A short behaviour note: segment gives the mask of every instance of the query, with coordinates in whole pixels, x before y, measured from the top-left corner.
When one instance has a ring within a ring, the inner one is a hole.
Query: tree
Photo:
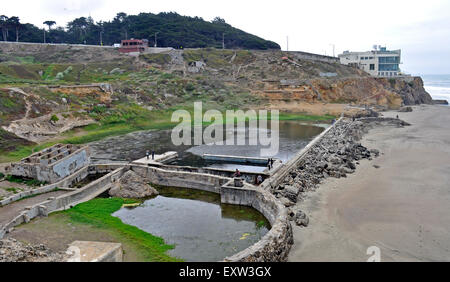
[[[226,24],[226,22],[223,18],[217,17],[215,17],[212,21],[212,23],[217,24]]]
[[[79,33],[79,40],[82,41],[86,35],[86,30],[89,24],[86,18],[84,17],[79,17],[81,18],[77,18],[70,22],[69,22],[67,26],[69,31],[70,31],[75,34],[77,34],[78,31]]]
[[[116,17],[114,18],[114,22],[118,23],[121,27],[121,29],[123,32],[125,36],[125,39],[128,39],[128,34],[129,22],[127,14],[123,12],[119,12],[121,13],[117,13]]]
[[[19,17],[15,16],[12,17],[8,19],[9,26],[15,28],[16,34],[16,42],[20,41],[19,40],[19,29],[21,28],[22,24],[21,25]]]
[[[43,22],[43,24],[48,26],[48,30],[50,31],[52,26],[56,24],[56,22],[51,20],[50,20]]]
[[[8,27],[9,23],[8,22],[8,17],[4,15],[1,15],[0,18],[0,26],[2,30],[3,41],[7,42],[8,32]]]

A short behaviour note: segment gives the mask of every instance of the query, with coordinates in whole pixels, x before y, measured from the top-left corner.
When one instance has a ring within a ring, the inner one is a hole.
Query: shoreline
[[[372,149],[380,149],[381,155],[372,161],[362,160],[354,173],[345,178],[328,178],[315,191],[307,192],[306,200],[296,205],[309,216],[309,227],[301,228],[293,225],[294,243],[289,256],[289,261],[366,261],[371,256],[366,254],[369,247],[376,246],[381,249],[381,261],[450,261],[450,243],[448,239],[450,232],[450,190],[447,186],[450,181],[449,171],[450,147],[450,108],[437,106],[422,105],[413,107],[414,111],[410,113],[387,112],[382,114],[386,117],[394,117],[398,114],[401,119],[412,125],[402,128],[384,126],[371,129],[361,140],[362,145]]]

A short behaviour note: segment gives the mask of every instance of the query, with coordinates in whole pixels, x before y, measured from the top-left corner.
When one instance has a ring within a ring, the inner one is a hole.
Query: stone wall
[[[272,177],[265,181],[261,184],[261,188],[267,190],[275,187],[282,182],[288,173],[295,168],[298,164],[314,146],[322,140],[324,136],[338,124],[342,121],[342,118],[338,119],[333,125],[329,127],[320,134],[313,139],[310,143],[301,150],[283,166],[274,174],[273,173]]]

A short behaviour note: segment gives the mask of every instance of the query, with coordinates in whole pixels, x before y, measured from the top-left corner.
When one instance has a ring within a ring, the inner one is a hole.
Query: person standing
[[[152,160],[154,160],[155,155],[155,151],[153,149],[152,151]]]
[[[150,153],[148,149],[146,152],[146,157],[148,161],[149,159],[149,157]]]

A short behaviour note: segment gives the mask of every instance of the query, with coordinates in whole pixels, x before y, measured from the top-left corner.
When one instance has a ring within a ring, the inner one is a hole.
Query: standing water
[[[160,131],[144,131],[132,133],[126,135],[108,138],[102,141],[94,142],[90,144],[94,161],[98,162],[113,161],[129,161],[139,159],[144,157],[147,150],[155,150],[156,153],[162,153],[168,151],[176,151],[179,155],[179,159],[173,164],[200,167],[217,167],[222,168],[235,169],[236,165],[231,165],[224,163],[216,163],[212,164],[202,159],[201,156],[206,153],[211,154],[221,154],[254,157],[260,157],[261,145],[252,146],[248,145],[242,146],[218,146],[212,145],[190,146],[184,145],[178,146],[174,146],[171,141],[171,130],[162,130]],[[285,162],[291,158],[297,152],[307,145],[314,137],[318,135],[324,130],[324,126],[317,126],[305,124],[298,121],[280,121],[279,128],[279,152],[273,157],[278,158]],[[249,144],[248,139],[248,134],[246,134],[246,144]]]
[[[141,206],[133,208],[123,208],[113,214],[127,224],[135,226],[149,233],[163,238],[167,244],[174,244],[175,248],[168,253],[186,261],[219,261],[252,245],[261,239],[270,229],[270,224],[264,216],[252,208],[233,205],[221,204],[219,194],[195,190],[178,188],[158,188],[160,195],[155,198],[145,201]]]

